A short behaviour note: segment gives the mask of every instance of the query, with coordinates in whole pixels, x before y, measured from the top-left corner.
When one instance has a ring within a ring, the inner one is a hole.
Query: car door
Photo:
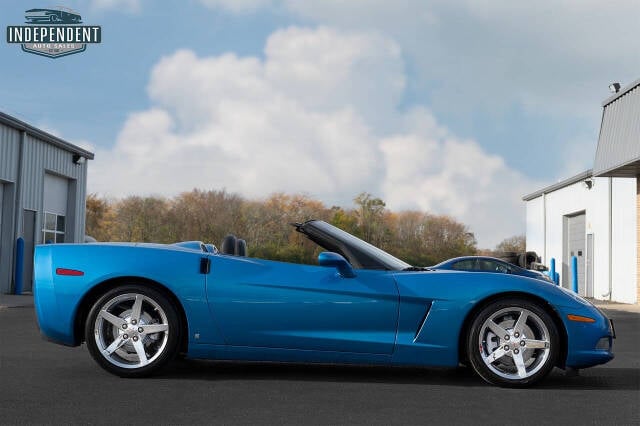
[[[222,332],[228,345],[239,346],[380,354],[391,354],[394,347],[398,317],[398,290],[394,279],[388,271],[357,270],[354,278],[342,278],[333,267],[312,266],[226,256],[214,256],[211,271],[207,278],[207,293],[213,319]]]

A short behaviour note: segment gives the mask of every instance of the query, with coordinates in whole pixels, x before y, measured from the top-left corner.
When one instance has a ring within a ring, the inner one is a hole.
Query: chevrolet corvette
[[[246,242],[229,234],[220,248],[199,242],[184,242],[171,245],[132,243],[53,244],[37,246],[35,257],[35,303],[39,327],[45,339],[75,347],[85,342],[92,357],[103,369],[122,377],[140,377],[156,373],[178,355],[202,359],[412,366],[471,366],[484,381],[500,386],[525,387],[541,381],[554,367],[578,369],[605,363],[613,358],[614,324],[590,302],[572,292],[542,280],[511,274],[432,269],[412,266],[342,230],[320,220],[293,224],[299,232],[325,250],[318,255],[318,265],[295,264],[248,257]]]

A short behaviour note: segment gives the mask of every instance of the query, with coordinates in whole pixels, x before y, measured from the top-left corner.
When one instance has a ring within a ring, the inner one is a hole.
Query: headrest
[[[237,256],[242,256],[246,257],[248,255],[247,250],[247,244],[245,240],[243,239],[237,239],[237,241],[235,253]]]
[[[221,246],[220,251],[223,254],[231,255],[235,255],[236,253],[237,239],[235,235],[229,234],[224,239]]]

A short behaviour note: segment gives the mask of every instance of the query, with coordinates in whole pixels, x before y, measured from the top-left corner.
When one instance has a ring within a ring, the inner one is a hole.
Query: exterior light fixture
[[[587,190],[591,190],[594,184],[594,183],[593,179],[587,179],[583,181],[583,183]]]
[[[614,82],[608,86],[611,93],[617,93],[620,91],[621,85],[619,82]]]
[[[82,164],[85,162],[85,158],[82,156],[78,154],[73,154],[73,155],[72,159],[74,164]]]

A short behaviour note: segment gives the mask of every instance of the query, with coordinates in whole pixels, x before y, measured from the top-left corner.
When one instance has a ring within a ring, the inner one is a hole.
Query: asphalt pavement
[[[640,421],[640,313],[630,310],[606,309],[607,314],[614,319],[618,336],[614,348],[617,357],[606,365],[580,371],[577,377],[569,377],[557,368],[540,386],[530,389],[503,389],[487,385],[467,369],[400,368],[217,362],[181,360],[174,363],[159,376],[146,379],[121,379],[105,372],[92,361],[85,346],[70,348],[46,342],[39,335],[32,305],[27,297],[8,302],[6,296],[0,312],[0,424],[240,424],[281,424],[478,425],[482,424],[555,425],[639,425]]]

